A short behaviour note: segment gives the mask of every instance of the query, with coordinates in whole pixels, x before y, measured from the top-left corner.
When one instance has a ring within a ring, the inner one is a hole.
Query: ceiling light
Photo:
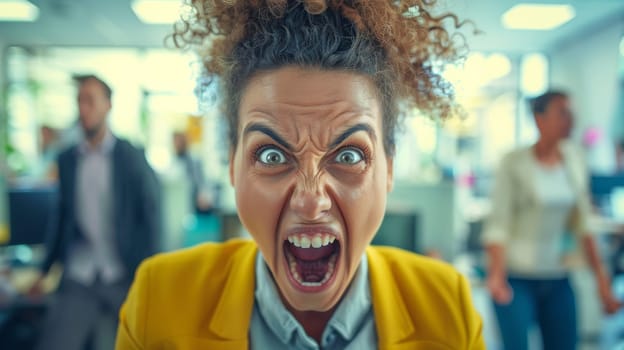
[[[502,22],[505,27],[509,29],[544,30],[552,30],[566,23],[575,17],[575,11],[573,7],[569,5],[541,4],[518,4],[510,9],[502,15]]]
[[[543,53],[531,53],[522,57],[520,65],[520,84],[521,90],[525,96],[537,96],[545,92],[548,87],[548,79],[549,75],[548,70],[548,59]]]
[[[23,21],[30,22],[35,21],[39,15],[39,11],[38,7],[29,2],[25,0],[0,0],[0,21]]]
[[[178,0],[134,0],[131,6],[136,15],[142,22],[152,24],[171,24],[178,20],[180,16],[181,2]]]

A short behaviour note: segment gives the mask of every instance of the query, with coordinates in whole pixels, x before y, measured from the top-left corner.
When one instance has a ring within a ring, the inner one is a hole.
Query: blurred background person
[[[530,105],[540,137],[535,144],[512,152],[503,158],[497,174],[492,194],[492,210],[483,236],[489,259],[487,286],[493,299],[505,349],[527,349],[529,328],[536,322],[539,326],[544,349],[575,349],[578,339],[575,297],[569,280],[569,268],[565,262],[566,254],[570,252],[566,245],[572,232],[576,234],[591,265],[604,311],[614,314],[621,305],[613,296],[609,277],[601,262],[594,239],[588,231],[588,218],[592,209],[589,196],[587,171],[579,153],[566,142],[573,127],[573,118],[568,97],[565,92],[549,91],[535,98]]]
[[[212,212],[214,205],[214,197],[213,192],[206,180],[203,169],[203,165],[199,159],[191,155],[189,148],[189,141],[186,133],[182,131],[177,131],[173,133],[173,142],[175,151],[176,161],[188,178],[190,189],[191,206],[196,214],[204,214]]]
[[[58,159],[59,183],[59,202],[56,217],[57,221],[47,246],[47,255],[41,268],[41,275],[30,289],[30,294],[34,297],[40,296],[43,288],[43,278],[55,261],[63,264],[64,272],[58,289],[46,315],[38,349],[82,349],[102,317],[111,319],[110,334],[98,339],[105,339],[104,348],[112,348],[117,313],[128,289],[137,265],[146,257],[154,253],[160,229],[159,189],[155,175],[146,160],[142,151],[134,147],[128,142],[112,135],[107,123],[107,117],[111,108],[112,91],[106,83],[96,76],[88,75],[75,78],[79,85],[78,102],[79,120],[84,136],[82,141],[61,153]]]
[[[624,136],[623,138],[619,140],[616,144],[616,172],[619,173],[624,174]]]
[[[44,181],[49,181],[54,182],[57,178],[56,159],[60,151],[60,137],[59,130],[47,125],[43,125],[40,129],[40,148],[41,152],[40,175]]]

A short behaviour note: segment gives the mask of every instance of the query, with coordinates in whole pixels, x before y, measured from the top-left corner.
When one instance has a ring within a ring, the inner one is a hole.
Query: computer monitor
[[[611,201],[610,205],[611,213],[612,218],[620,222],[624,222],[624,186],[622,187],[617,187],[612,191],[611,196]]]
[[[56,186],[28,187],[9,188],[8,193],[9,225],[9,245],[26,245],[41,244],[45,243],[47,233],[49,232],[55,210],[57,203],[57,190]]]
[[[616,175],[592,175],[590,179],[590,190],[594,204],[600,208],[610,204],[612,191],[616,188],[624,187],[624,174],[618,174]]]
[[[382,223],[377,233],[373,239],[372,244],[377,245],[392,246],[419,253],[423,253],[418,234],[418,214],[414,212],[386,212]]]

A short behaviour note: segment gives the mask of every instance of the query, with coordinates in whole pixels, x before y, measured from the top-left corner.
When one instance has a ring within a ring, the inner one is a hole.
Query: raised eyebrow
[[[252,132],[260,132],[270,137],[276,142],[285,148],[289,151],[292,151],[293,149],[292,145],[291,145],[274,130],[267,126],[263,124],[259,123],[250,123],[245,127],[243,131],[243,135],[246,135]]]
[[[338,136],[329,144],[328,148],[331,149],[336,147],[351,135],[359,131],[363,131],[367,132],[372,139],[376,139],[376,135],[374,129],[369,125],[364,123],[360,123],[350,127]]]

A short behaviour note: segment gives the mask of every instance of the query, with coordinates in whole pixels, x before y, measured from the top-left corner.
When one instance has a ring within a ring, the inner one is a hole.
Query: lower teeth
[[[337,257],[337,254],[332,254],[328,260],[328,268],[323,279],[319,282],[305,282],[301,277],[297,271],[297,263],[295,258],[290,254],[286,254],[288,261],[291,273],[293,277],[297,282],[306,287],[315,287],[320,286],[327,282],[332,275],[334,271]]]

